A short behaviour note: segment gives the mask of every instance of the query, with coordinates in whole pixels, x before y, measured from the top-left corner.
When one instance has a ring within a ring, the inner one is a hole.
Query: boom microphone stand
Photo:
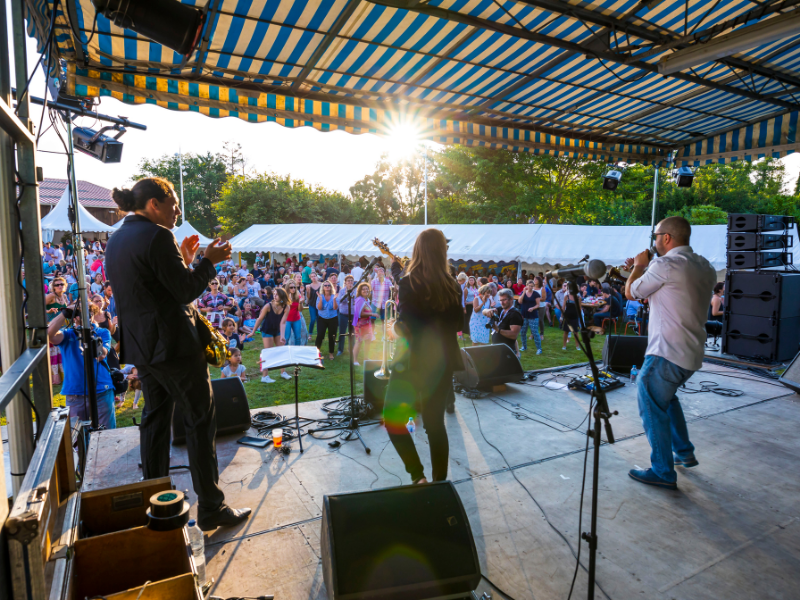
[[[359,284],[367,279],[377,261],[375,258],[367,267],[359,280],[355,282],[351,291],[347,293],[349,318],[348,323],[348,333],[339,335],[348,337],[348,345],[350,380],[350,397],[348,401],[348,408],[343,417],[337,419],[333,418],[320,421],[327,424],[322,427],[314,430],[309,429],[309,433],[313,433],[340,430],[349,432],[345,439],[350,440],[354,434],[363,445],[367,454],[371,454],[371,450],[366,444],[358,429],[363,426],[379,424],[381,420],[361,420],[360,415],[366,411],[366,407],[354,393],[355,379],[354,363],[355,359],[353,341],[355,334],[353,320],[353,295]]]
[[[605,427],[607,441],[612,445],[615,441],[609,419],[618,412],[611,412],[608,406],[605,392],[600,384],[600,376],[590,343],[593,333],[586,327],[582,309],[577,304],[578,320],[579,326],[578,330],[571,326],[572,333],[577,337],[579,334],[583,345],[583,350],[588,360],[594,381],[594,393],[596,400],[592,415],[594,420],[587,432],[593,441],[593,474],[591,504],[591,523],[589,532],[581,532],[581,539],[589,543],[588,591],[588,600],[594,600],[596,564],[596,553],[598,544],[597,529],[597,508],[599,492],[599,451],[602,444],[601,431],[601,425]],[[574,275],[566,275],[569,292],[577,301],[579,291]],[[563,302],[561,306],[562,314],[566,319]]]

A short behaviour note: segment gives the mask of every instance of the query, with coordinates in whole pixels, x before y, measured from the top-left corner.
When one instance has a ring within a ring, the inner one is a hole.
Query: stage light
[[[621,180],[622,172],[617,170],[612,169],[604,176],[603,181],[603,189],[612,190],[616,190]]]
[[[693,170],[689,167],[681,167],[677,169],[674,175],[674,180],[678,188],[679,187],[691,187],[693,181],[694,175]]]
[[[737,53],[779,40],[788,39],[796,34],[800,25],[800,11],[794,11],[794,14],[783,14],[735,31],[703,43],[696,42],[690,47],[674,52],[662,59],[658,64],[659,74],[667,75],[733,55]]]
[[[105,163],[119,163],[121,158],[123,143],[117,140],[126,132],[125,128],[118,125],[104,127],[98,131],[84,127],[77,127],[73,128],[72,133],[74,148]],[[118,132],[114,138],[104,135],[104,131],[113,130]]]
[[[134,31],[185,56],[190,56],[199,42],[205,19],[204,11],[176,0],[92,0],[97,12],[102,14],[119,27]]]

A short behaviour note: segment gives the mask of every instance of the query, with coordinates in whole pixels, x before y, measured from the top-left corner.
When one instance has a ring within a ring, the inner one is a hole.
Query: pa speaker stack
[[[729,214],[727,245],[728,252],[724,310],[724,322],[722,351],[729,354],[771,362],[789,360],[797,354],[800,338],[800,273],[783,269],[792,264],[792,236],[788,233],[795,225],[794,217],[775,215]]]

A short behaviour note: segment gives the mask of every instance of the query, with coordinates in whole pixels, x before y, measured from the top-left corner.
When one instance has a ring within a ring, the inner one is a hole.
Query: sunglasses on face
[[[64,284],[60,283],[58,283],[53,285],[54,288],[59,287],[64,287]]]

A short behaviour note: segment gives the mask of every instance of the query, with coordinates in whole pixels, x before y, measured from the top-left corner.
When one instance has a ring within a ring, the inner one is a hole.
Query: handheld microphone
[[[602,277],[606,274],[606,264],[599,260],[593,259],[584,264],[580,264],[576,266],[560,268],[547,273],[548,276],[557,277],[561,277],[567,279],[574,279],[579,276],[583,276],[590,279],[598,279]]]

